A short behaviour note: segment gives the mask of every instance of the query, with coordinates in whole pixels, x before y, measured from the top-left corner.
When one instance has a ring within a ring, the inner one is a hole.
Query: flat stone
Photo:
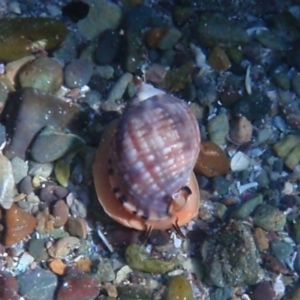
[[[54,297],[57,286],[58,280],[55,274],[48,270],[43,269],[38,267],[21,274],[17,276],[17,280],[19,284],[19,294],[26,299],[35,300],[47,300],[56,298]]]

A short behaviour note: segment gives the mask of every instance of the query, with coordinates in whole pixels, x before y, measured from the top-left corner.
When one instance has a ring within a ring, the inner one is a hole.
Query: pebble
[[[17,280],[19,285],[19,291],[20,295],[26,299],[35,300],[45,300],[54,299],[57,286],[58,280],[55,274],[48,270],[40,268],[41,267],[36,267],[36,268],[23,273],[17,276]]]
[[[121,42],[121,36],[119,32],[114,30],[108,30],[101,34],[101,35],[97,42],[97,46],[95,50],[95,59],[98,64],[102,66],[108,65],[112,63],[114,61],[120,50]]]
[[[287,300],[296,300],[300,299],[300,285],[299,283],[288,293],[287,294],[284,299]]]
[[[75,88],[81,88],[87,84],[91,78],[93,73],[93,65],[89,60],[85,59],[76,59],[78,60],[74,60],[67,65],[64,70],[64,79],[66,86],[72,89]]]
[[[167,50],[172,48],[179,40],[181,38],[182,34],[179,30],[173,27],[157,27],[150,29],[146,34],[146,42],[148,46],[149,47],[155,49]]]
[[[70,133],[66,134],[62,132],[56,131],[48,127],[38,134],[36,138],[31,147],[30,153],[33,160],[37,162],[42,163],[52,162],[72,152],[77,150],[85,144],[84,140],[78,136],[74,134]]]
[[[207,129],[210,140],[214,143],[221,146],[222,145],[226,144],[227,138],[229,131],[229,123],[227,115],[223,113],[221,113],[208,121]]]
[[[252,197],[244,202],[237,208],[232,211],[231,217],[235,219],[239,219],[244,220],[248,217],[249,217],[252,212],[254,211],[257,206],[263,203],[263,198],[262,194],[259,194]]]
[[[12,206],[13,202],[14,192],[14,188],[15,184],[14,179],[12,166],[10,161],[0,152],[0,166],[1,164],[0,173],[0,204],[3,208],[8,209]]]
[[[249,121],[244,117],[240,117],[235,121],[233,125],[230,129],[230,139],[233,143],[237,145],[241,145],[250,142],[252,138],[253,131],[253,127],[250,121]]]
[[[18,283],[15,277],[12,275],[8,273],[2,272],[0,272],[0,299],[3,300],[21,300],[21,298],[18,293]]]
[[[221,176],[218,175],[213,178],[212,184],[215,191],[218,195],[224,196],[228,194],[230,187],[232,184],[231,182],[222,176]]]
[[[115,30],[119,25],[121,21],[122,17],[122,13],[121,8],[117,5],[107,0],[88,0],[84,2],[89,5],[89,11],[87,17],[79,21],[77,25],[78,27],[78,32],[86,39],[91,40],[95,38],[107,30]]]
[[[49,93],[55,93],[59,90],[62,85],[63,81],[63,73],[62,66],[54,59],[47,57],[41,57],[29,62],[24,66],[22,68],[19,75],[19,81],[22,88],[29,87],[36,88],[44,92]]]
[[[263,229],[259,228],[261,227],[256,227],[254,231],[254,232],[253,236],[256,244],[259,250],[262,251],[267,250],[269,247],[269,241],[266,236],[266,234]]]
[[[37,222],[36,221],[35,217],[28,213],[20,209],[17,205],[13,204],[11,208],[5,211],[5,230],[4,243],[6,246],[10,246],[20,241],[28,235],[32,233],[35,228]]]
[[[97,75],[98,75],[107,80],[111,79],[114,75],[114,69],[113,67],[108,65],[109,66],[96,66],[94,70],[94,74]]]
[[[271,241],[270,245],[271,247],[272,252],[277,259],[281,261],[283,264],[288,266],[292,265],[291,258],[292,260],[292,255],[294,251],[292,245],[289,243],[278,240],[279,241]]]
[[[28,252],[34,257],[35,261],[37,261],[38,262],[47,260],[49,257],[47,250],[45,247],[47,239],[40,239],[32,238],[29,243],[28,246]]]
[[[245,117],[250,121],[260,119],[264,117],[270,112],[271,108],[271,101],[266,95],[261,92],[253,92],[252,94],[248,96],[243,98],[239,101],[233,106],[232,113],[237,117],[243,116]]]
[[[100,292],[100,283],[94,276],[87,274],[73,274],[63,278],[62,284],[60,286],[57,293],[57,300],[89,300],[97,298],[97,297]]]
[[[32,180],[31,176],[28,175],[24,177],[20,182],[18,186],[19,190],[20,193],[24,193],[24,194],[28,195],[32,193],[33,193],[33,189]]]
[[[216,144],[210,141],[202,141],[199,156],[195,165],[194,170],[195,172],[203,175],[209,177],[213,177],[217,175],[226,175],[229,171],[230,167],[228,159],[226,155],[220,147]]]
[[[28,169],[28,174],[32,176],[39,176],[44,178],[48,178],[51,174],[53,170],[54,166],[54,165],[52,162],[48,163],[39,163],[29,160],[28,164],[29,170]]]
[[[276,294],[272,286],[272,283],[268,281],[261,281],[253,287],[251,292],[249,294],[251,298],[251,300],[271,300],[275,299]]]
[[[125,255],[126,261],[130,268],[144,272],[149,273],[155,273],[159,274],[167,272],[171,270],[175,267],[175,262],[171,260],[169,261],[159,259],[155,259],[150,256],[145,250],[144,248],[136,244],[130,244],[126,249]]]
[[[233,222],[225,228],[221,229],[214,235],[204,241],[201,247],[200,253],[203,260],[204,270],[204,280],[213,285],[222,288],[229,286],[236,286],[246,284],[255,284],[259,279],[263,272],[258,262],[257,250],[249,227],[241,222]],[[225,256],[227,259],[223,259]]]
[[[58,200],[53,206],[51,211],[53,212],[51,213],[54,218],[54,227],[56,228],[64,226],[67,222],[69,215],[69,209],[67,205],[64,200]]]
[[[204,13],[200,17],[197,23],[197,28],[195,32],[196,36],[201,44],[209,47],[218,46],[225,46],[230,47],[239,46],[243,44],[248,43],[250,38],[243,26],[237,22],[233,22],[228,18],[222,14]]]
[[[37,223],[36,227],[36,231],[40,234],[42,235],[52,233],[54,229],[54,218],[49,212],[48,208],[46,209],[38,212],[36,216]]]
[[[133,79],[133,75],[129,73],[124,73],[118,80],[112,88],[109,93],[106,101],[102,104],[102,108],[106,111],[119,111],[120,109],[120,101],[122,98],[126,90],[128,85]]]
[[[80,241],[78,238],[74,237],[65,237],[60,239],[51,245],[48,249],[48,253],[51,257],[59,259],[63,259],[71,253],[71,252],[80,247]]]
[[[167,287],[167,291],[166,295],[165,300],[175,300],[173,299],[182,300],[193,300],[194,298],[192,289],[191,285],[187,279],[183,276],[181,275],[177,275],[170,278]]]
[[[17,184],[27,175],[28,171],[28,166],[26,162],[20,158],[18,157],[14,157],[11,161],[11,165],[13,170],[13,174],[15,183]]]
[[[231,64],[227,55],[225,51],[221,48],[217,46],[215,47],[214,47],[210,53],[208,60],[208,62],[212,68],[216,71],[224,71],[228,70],[231,66]]]
[[[114,281],[116,277],[112,264],[110,260],[106,258],[101,258],[97,267],[97,276],[100,282],[109,282]]]
[[[230,167],[232,171],[241,171],[246,170],[249,168],[250,162],[250,158],[244,153],[240,151],[237,151],[231,159],[230,163]]]
[[[271,205],[267,204],[260,204],[256,209],[253,216],[253,220],[255,225],[260,227],[265,230],[272,231],[282,231],[286,223],[286,215],[281,211],[277,208]]]
[[[24,160],[25,153],[28,147],[37,133],[46,126],[50,126],[64,128],[74,120],[79,112],[79,108],[51,95],[42,93],[42,92],[36,89],[26,88],[14,98],[10,99],[6,106],[7,112],[5,116],[5,124],[9,132],[13,133],[11,142],[5,150],[5,155],[10,159],[16,156]],[[16,112],[16,106],[20,108]],[[11,121],[15,119],[15,123]],[[29,122],[31,126],[27,126]]]
[[[86,222],[84,219],[80,218],[69,217],[66,224],[66,229],[68,233],[72,236],[78,237],[78,238],[82,239],[86,239],[88,231]]]
[[[29,253],[25,251],[26,252],[23,252],[20,258],[19,257],[17,268],[19,272],[25,272],[34,262],[35,258]]]

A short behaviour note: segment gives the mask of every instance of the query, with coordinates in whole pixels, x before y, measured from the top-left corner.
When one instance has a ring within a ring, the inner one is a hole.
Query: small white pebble
[[[231,160],[230,165],[232,171],[240,171],[248,169],[248,168],[250,164],[250,159],[247,155],[240,151],[239,151],[235,153]]]

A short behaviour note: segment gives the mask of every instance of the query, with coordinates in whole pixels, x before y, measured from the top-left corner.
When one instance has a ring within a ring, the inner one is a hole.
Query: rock
[[[230,165],[231,170],[235,172],[238,171],[242,171],[247,170],[250,164],[250,158],[244,153],[240,151],[238,151],[232,156],[231,160]]]
[[[270,112],[271,108],[271,101],[266,95],[261,92],[253,92],[252,94],[242,99],[233,106],[233,111],[232,109],[233,114],[237,117],[242,116],[246,117],[249,121],[260,119]]]
[[[260,228],[261,227],[256,227],[253,235],[258,249],[261,251],[267,250],[269,247],[269,240],[267,239],[265,231]]]
[[[11,165],[13,170],[13,174],[15,183],[18,184],[27,174],[28,170],[28,166],[26,162],[18,157],[14,157],[11,161]]]
[[[64,72],[64,80],[67,87],[72,88],[80,88],[84,86],[88,83],[92,76],[93,72],[93,65],[89,60],[85,59],[78,59],[71,62],[65,67]]]
[[[19,192],[28,195],[32,193],[33,193],[33,189],[32,180],[31,176],[27,175],[29,176],[25,176],[20,182],[18,186],[19,188]]]
[[[153,291],[153,289],[148,288],[139,284],[134,284],[136,285],[129,285],[125,286],[120,285],[117,290],[118,292],[118,298],[121,300],[139,300],[137,299],[149,300],[153,299],[152,295]]]
[[[221,48],[217,46],[213,48],[209,56],[208,61],[209,65],[216,71],[224,71],[228,70],[231,66],[231,64],[227,55],[225,51]]]
[[[212,142],[218,145],[224,145],[226,142],[226,138],[229,132],[229,123],[227,115],[224,113],[220,113],[220,114],[209,120],[207,127],[208,134],[210,138],[211,142]]]
[[[251,300],[271,300],[275,299],[276,294],[273,287],[272,288],[272,283],[267,281],[263,281],[261,282],[260,282],[253,287],[249,294],[251,298]]]
[[[89,5],[90,8],[87,17],[83,19],[78,22],[78,32],[86,39],[91,40],[95,38],[105,31],[108,30],[115,30],[119,25],[121,21],[122,15],[121,8],[117,5],[107,0],[88,0],[84,2]]]
[[[121,36],[119,32],[112,30],[106,30],[100,37],[97,43],[97,46],[95,50],[95,58],[96,62],[100,65],[108,65],[112,63],[116,57],[120,50],[121,42]]]
[[[231,128],[229,133],[230,137],[230,139],[233,143],[237,145],[241,145],[250,142],[252,138],[253,128],[252,124],[244,117],[240,117],[234,122],[232,127]]]
[[[230,169],[229,161],[226,155],[220,147],[216,144],[210,141],[201,141],[201,147],[198,159],[194,168],[195,172],[203,175],[209,177],[213,177],[219,175],[224,175],[228,173]]]
[[[253,220],[255,225],[260,227],[265,230],[272,231],[282,231],[286,223],[286,215],[281,211],[277,208],[271,205],[267,204],[260,204],[256,209],[253,216]]]
[[[217,46],[223,46],[232,47],[241,45],[249,42],[250,38],[245,29],[243,29],[242,25],[237,22],[232,21],[224,15],[220,14],[208,13],[202,13],[197,23],[197,27],[195,33],[196,36],[199,41],[199,43],[209,47]]]
[[[292,266],[292,257],[294,250],[291,244],[289,243],[278,240],[279,241],[271,241],[270,245],[271,247],[272,252],[277,259],[284,265],[290,266],[291,264]]]
[[[111,261],[107,258],[101,258],[97,267],[97,277],[98,277],[100,282],[107,282],[114,281],[116,277]]]
[[[0,272],[0,299],[3,300],[21,300],[21,298],[18,293],[18,284],[16,278],[12,275],[8,273],[2,272]]]
[[[47,260],[49,257],[46,247],[45,248],[46,242],[47,240],[42,239],[38,239],[32,238],[34,239],[31,239],[28,246],[28,250],[30,254],[34,257],[37,262],[38,260],[38,262]]]
[[[85,144],[84,140],[78,136],[74,134],[65,134],[65,133],[53,130],[53,128],[48,127],[38,134],[31,147],[30,151],[32,159],[37,162],[42,163],[52,162],[72,152],[77,150]]]
[[[167,50],[170,49],[178,42],[182,35],[180,31],[178,29],[171,27],[157,27],[150,29],[146,34],[146,42],[148,46],[149,47],[155,49]]]
[[[53,163],[39,163],[32,161],[29,160],[28,165],[29,167],[28,174],[32,176],[39,176],[43,178],[48,178],[51,174],[53,170],[54,166]]]
[[[258,33],[257,35],[256,33],[255,38],[263,47],[268,48],[275,51],[286,51],[290,49],[292,45],[290,43],[289,39],[286,35],[282,34],[283,35],[278,35],[278,32],[274,30],[263,30]]]
[[[20,241],[28,235],[32,233],[35,228],[36,224],[36,219],[30,214],[20,209],[17,205],[13,204],[11,208],[5,211],[4,217],[5,219],[5,228],[4,243],[6,246],[10,246]]]
[[[175,267],[175,262],[173,261],[167,261],[159,259],[152,258],[142,247],[136,244],[130,244],[126,249],[125,255],[127,264],[133,269],[149,273],[157,273],[159,274],[167,272],[171,270]]]
[[[212,181],[213,187],[215,191],[219,195],[225,196],[228,194],[230,187],[232,184],[230,181],[222,176],[217,175],[217,176],[214,177]]]
[[[233,222],[228,226],[218,231],[215,235],[210,237],[202,243],[201,250],[201,256],[203,261],[204,271],[204,280],[208,283],[221,288],[228,286],[250,285],[256,283],[259,279],[263,272],[258,263],[258,259],[256,247],[249,227],[241,222]]]
[[[62,66],[55,60],[51,58],[47,57],[40,57],[32,61],[23,66],[19,74],[19,82],[22,88],[29,87],[38,89],[46,93],[50,93],[54,94],[61,88],[63,81],[63,75]]]
[[[24,160],[25,153],[33,138],[40,130],[46,126],[52,126],[56,128],[64,128],[67,126],[72,126],[76,120],[76,127],[78,124],[79,108],[55,97],[44,93],[36,89],[26,88],[21,93],[17,93],[14,97],[9,100],[5,108],[4,117],[4,122],[7,127],[8,133],[11,137],[11,142],[5,150],[5,155],[10,159],[17,156]]]
[[[88,300],[97,298],[97,297],[100,292],[100,282],[94,277],[90,275],[86,274],[71,274],[63,279],[62,283],[58,291],[56,300]]]
[[[173,299],[182,300],[193,300],[194,298],[192,289],[191,285],[187,279],[183,276],[181,275],[178,275],[171,277],[168,283],[166,297],[163,299],[168,300],[175,300]]]
[[[48,252],[51,257],[59,259],[63,259],[73,251],[76,249],[78,249],[80,246],[80,241],[78,238],[74,237],[64,237],[55,242],[53,245],[48,248]]]
[[[0,43],[1,52],[0,55],[0,61],[5,62],[16,60],[34,52],[36,52],[40,49],[50,50],[60,45],[67,35],[67,30],[64,24],[60,21],[53,19],[42,17],[29,17],[25,18],[1,18],[0,23],[1,30]]]
[[[17,276],[17,280],[19,284],[19,291],[20,295],[26,299],[35,300],[45,300],[54,299],[55,291],[57,287],[58,280],[55,274],[48,270],[38,267],[28,271]]]
[[[11,164],[11,163],[1,152],[0,154],[0,166],[1,164],[0,173],[0,204],[3,208],[8,209],[12,206],[13,202],[14,192],[15,183],[14,181],[13,170]]]
[[[54,227],[61,227],[65,225],[68,219],[69,215],[69,209],[64,200],[59,200],[53,205],[52,210],[52,214],[54,218]]]
[[[77,217],[78,218],[73,217],[69,217],[66,224],[66,229],[68,233],[72,236],[78,237],[78,238],[82,239],[86,239],[88,231],[86,222],[84,219]]]
[[[259,194],[252,197],[241,204],[238,208],[234,209],[231,215],[232,218],[237,219],[243,220],[250,216],[250,214],[254,211],[257,206],[263,203],[263,198],[262,194]]]

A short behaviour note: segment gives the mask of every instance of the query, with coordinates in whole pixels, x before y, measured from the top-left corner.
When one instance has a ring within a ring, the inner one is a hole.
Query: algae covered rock
[[[213,236],[209,238],[202,244],[200,253],[203,261],[205,279],[207,283],[222,288],[229,286],[250,285],[255,284],[259,279],[263,272],[258,263],[258,252],[256,248],[254,240],[251,233],[251,229],[246,225],[238,221],[232,223],[226,227],[221,229]]]
[[[167,272],[171,270],[175,267],[175,265],[174,261],[167,261],[151,257],[151,255],[146,252],[144,248],[136,244],[132,244],[127,247],[125,254],[127,264],[133,269],[143,271],[141,272],[154,273],[158,273],[158,274]]]
[[[67,27],[60,21],[49,18],[41,18],[28,17],[26,18],[4,18],[0,19],[0,26],[1,30],[0,41],[0,62],[9,62],[23,57],[31,53],[37,52],[40,49],[50,50],[60,45],[67,35]]]

